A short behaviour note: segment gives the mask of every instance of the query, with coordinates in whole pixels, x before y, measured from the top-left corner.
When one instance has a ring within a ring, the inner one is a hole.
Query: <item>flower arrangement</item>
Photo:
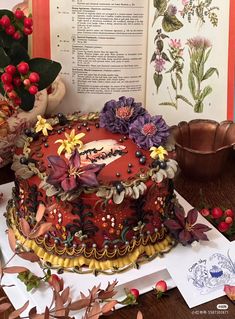
[[[61,65],[59,63],[43,58],[30,58],[28,52],[28,36],[32,34],[33,30],[33,20],[31,15],[26,16],[22,10],[16,9],[15,13],[9,10],[0,10],[0,92],[6,100],[10,101],[10,104],[14,111],[19,107],[25,111],[29,111],[33,108],[35,100],[35,94],[42,89],[48,88],[55,79],[61,69]]]

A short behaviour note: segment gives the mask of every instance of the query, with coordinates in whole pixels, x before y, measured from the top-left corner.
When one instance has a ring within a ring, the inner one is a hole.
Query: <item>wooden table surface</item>
[[[235,305],[226,297],[222,297],[192,309],[189,309],[186,303],[182,297],[178,289],[174,288],[168,292],[168,295],[158,300],[152,291],[149,292],[140,296],[138,300],[138,306],[129,306],[116,311],[110,316],[103,318],[112,319],[136,319],[136,315],[139,309],[143,313],[144,319],[153,319],[157,318],[172,319],[209,319],[207,318],[215,319],[235,319]],[[214,181],[206,182],[201,182],[193,181],[186,177],[181,172],[176,176],[175,183],[175,188],[191,205],[197,207],[200,201],[200,189],[210,207],[220,206],[229,208],[235,208],[235,151],[232,155],[226,166],[223,175]],[[9,165],[4,168],[0,169],[0,184],[1,184],[14,180],[14,175]],[[227,311],[222,311],[217,309],[217,304],[228,304],[229,307]],[[0,291],[0,297],[4,295],[4,291]],[[0,319],[4,319],[8,317],[4,318],[0,316]]]

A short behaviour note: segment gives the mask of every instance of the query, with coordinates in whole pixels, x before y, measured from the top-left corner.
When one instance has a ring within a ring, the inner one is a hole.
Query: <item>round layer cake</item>
[[[7,216],[9,225],[14,231],[18,241],[34,251],[38,256],[53,266],[60,267],[81,269],[85,266],[92,270],[105,271],[119,271],[154,257],[160,253],[167,252],[174,243],[163,223],[167,218],[172,217],[175,203],[173,191],[173,180],[177,167],[176,161],[167,157],[167,152],[162,148],[152,148],[152,154],[146,147],[141,148],[138,139],[132,138],[131,134],[114,132],[105,126],[98,113],[91,113],[87,115],[78,114],[67,116],[61,114],[46,120],[40,117],[34,129],[27,130],[17,143],[19,147],[14,159],[13,168],[16,173],[16,178],[13,197],[9,204]],[[29,224],[32,230],[36,223],[36,215],[39,204],[43,204],[46,208],[42,221],[51,223],[51,228],[47,233],[34,239],[25,238],[21,221],[23,217]],[[158,155],[152,156],[153,151]]]

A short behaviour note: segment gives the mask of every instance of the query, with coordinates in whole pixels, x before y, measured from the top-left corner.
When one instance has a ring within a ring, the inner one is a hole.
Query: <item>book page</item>
[[[228,60],[229,46],[229,1],[212,0],[206,4],[206,1],[200,1],[203,10],[199,10],[199,2],[195,0],[190,1],[174,0],[169,1],[163,0],[155,2],[159,9],[158,11],[153,2],[150,4],[149,31],[147,67],[148,71],[147,80],[147,98],[146,105],[150,113],[155,114],[162,114],[169,125],[176,124],[181,121],[188,121],[195,118],[210,119],[221,121],[227,119],[228,103],[227,97],[228,89],[228,73],[235,70],[229,70]]]
[[[62,105],[57,110],[67,112],[82,110],[82,112],[95,111],[100,110],[103,106],[105,102],[111,99],[117,99],[121,96],[132,96],[139,102],[144,102],[145,90],[147,31],[148,1],[138,0],[127,0],[123,1],[117,0],[76,0],[68,1],[62,0],[50,1],[51,58],[62,63],[62,76],[67,87],[67,93]]]

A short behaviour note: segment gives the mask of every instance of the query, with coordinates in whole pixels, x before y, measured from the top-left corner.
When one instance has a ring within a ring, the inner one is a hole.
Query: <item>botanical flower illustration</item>
[[[48,123],[46,119],[42,118],[41,115],[38,115],[37,118],[38,120],[36,124],[35,125],[35,132],[37,133],[41,131],[42,131],[43,135],[47,136],[48,134],[48,130],[53,130],[52,126]]]
[[[59,156],[64,151],[69,154],[70,154],[77,148],[79,149],[83,147],[83,143],[81,140],[85,135],[84,133],[80,133],[76,135],[75,134],[75,129],[71,129],[73,130],[69,133],[71,134],[65,133],[66,140],[65,138],[64,140],[62,139],[56,140],[55,143],[61,143],[60,147],[59,147],[57,152]]]
[[[169,62],[170,60],[166,53],[164,51],[164,42],[163,40],[168,37],[167,35],[163,34],[161,29],[159,29],[158,31],[157,29],[157,34],[155,37],[154,41],[156,45],[156,49],[152,56],[150,63],[155,63],[154,67],[155,69],[154,76],[153,74],[154,81],[158,92],[158,90],[161,85],[163,78],[163,72],[166,68],[165,65],[167,61]]]
[[[198,211],[195,209],[191,209],[188,213],[186,218],[183,209],[176,208],[175,215],[176,219],[170,219],[165,221],[164,223],[165,225],[175,237],[178,241],[182,243],[183,245],[190,244],[195,241],[204,240],[208,240],[208,236],[204,233],[212,229],[203,224],[199,223],[195,224],[198,216]]]
[[[124,97],[120,97],[118,101],[113,100],[106,102],[103,109],[100,114],[100,126],[105,128],[114,133],[120,132],[122,134],[128,134],[129,130],[129,125],[139,116],[145,114],[145,108],[141,107],[141,103],[136,103],[132,97],[127,98],[123,96]]]
[[[153,4],[156,9],[152,25],[153,26],[158,18],[162,16],[162,27],[165,32],[172,32],[179,29],[183,27],[183,25],[178,19],[176,16],[177,12],[178,11],[176,6],[171,4],[168,5],[169,1],[167,0],[155,0]]]
[[[151,151],[150,157],[154,159],[158,159],[159,158],[162,162],[164,159],[166,154],[167,156],[168,154],[168,153],[165,149],[165,148],[161,146],[157,147],[154,147],[154,146],[150,148],[150,153]]]
[[[144,149],[148,149],[152,147],[153,146],[159,146],[165,143],[169,134],[169,128],[162,117],[163,116],[155,116],[151,117],[150,115],[146,113],[145,115],[139,117],[130,125],[129,136],[138,146]]]
[[[47,180],[48,183],[53,185],[58,186],[58,185],[62,187],[64,191],[70,191],[75,189],[81,186],[87,186],[91,187],[94,186],[98,186],[97,175],[100,171],[106,164],[92,164],[85,166],[81,167],[80,159],[80,155],[76,149],[71,156],[68,162],[59,156],[49,156],[48,159],[52,168]]]
[[[183,84],[182,76],[184,67],[184,60],[183,55],[184,49],[182,46],[181,40],[179,39],[170,39],[168,52],[169,52],[170,57],[172,60],[172,65],[168,71],[165,73],[170,73],[171,79],[171,84],[173,89],[175,93],[175,97],[173,98],[169,89],[169,87],[167,87],[169,93],[170,99],[170,101],[162,102],[158,104],[160,105],[167,105],[175,107],[177,110],[178,106],[178,100],[180,99],[182,100],[191,106],[193,106],[187,98],[181,94],[179,94],[179,90],[182,90]]]
[[[198,36],[187,40],[187,44],[189,48],[190,62],[190,69],[188,77],[188,83],[191,94],[195,102],[194,107],[194,111],[198,113],[203,112],[204,104],[204,100],[208,95],[212,93],[212,87],[208,85],[202,88],[203,83],[208,79],[215,73],[219,76],[218,69],[211,67],[205,71],[205,65],[210,55],[211,50],[212,46],[209,40],[203,37]]]
[[[218,17],[216,13],[219,9],[219,7],[213,5],[213,0],[201,0],[197,1],[187,0],[182,0],[183,8],[184,9],[180,11],[180,13],[182,17],[183,18],[187,17],[189,23],[191,23],[192,18],[197,17],[201,25],[204,23],[206,23],[206,19],[209,19],[210,23],[214,26],[218,26]]]

